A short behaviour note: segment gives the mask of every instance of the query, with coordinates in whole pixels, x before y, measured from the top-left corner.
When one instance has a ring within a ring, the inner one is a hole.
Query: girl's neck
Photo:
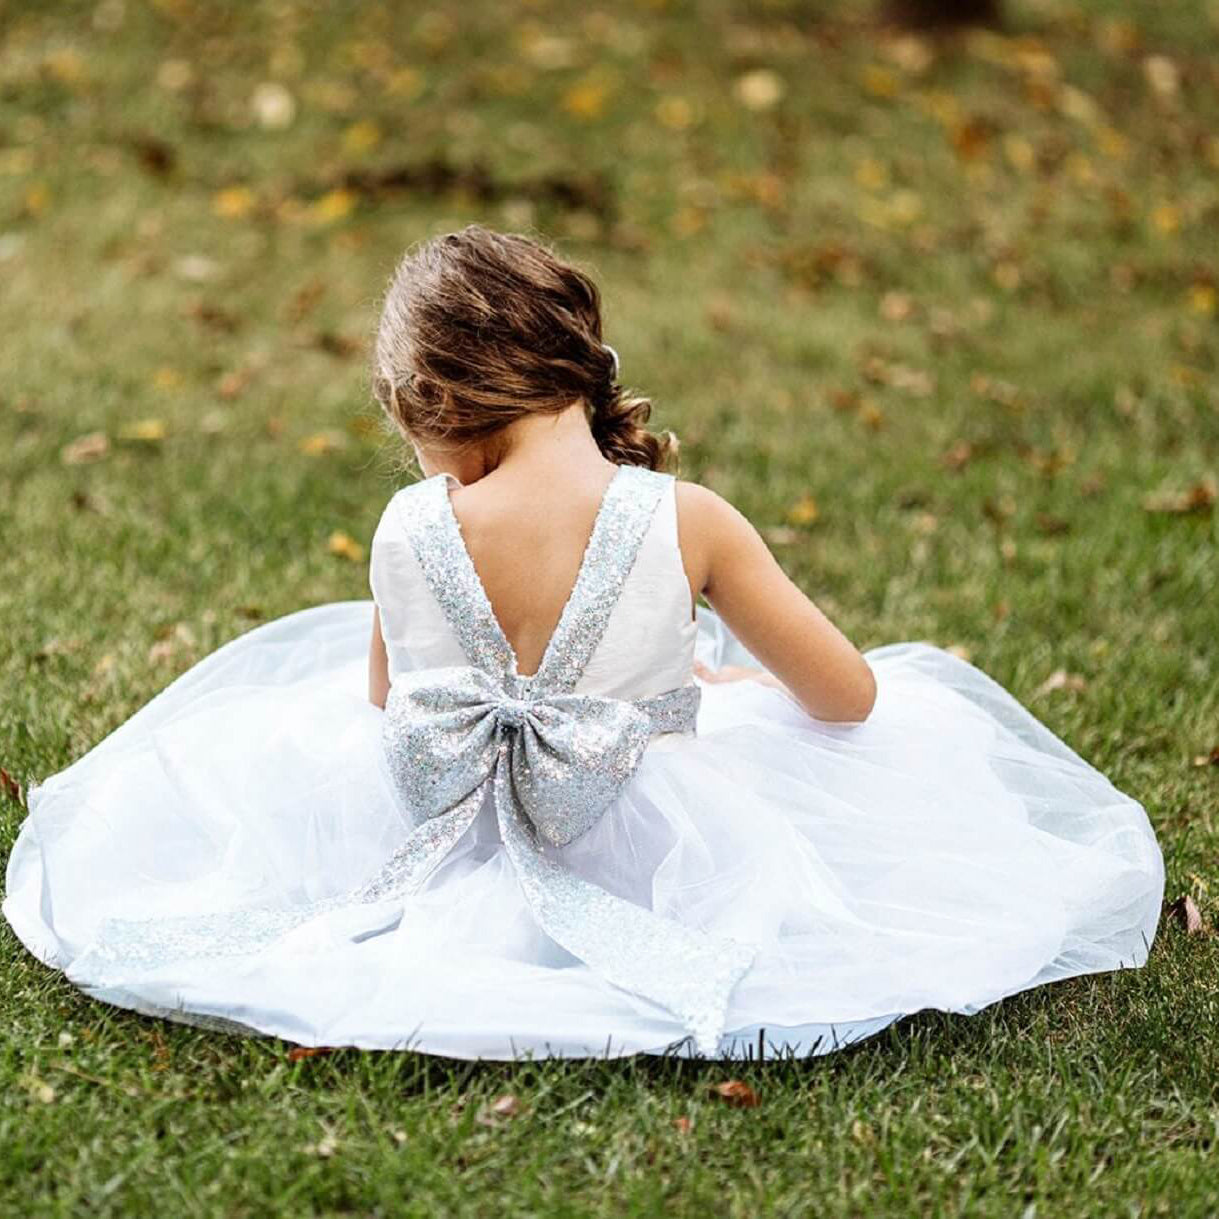
[[[495,475],[497,479],[553,479],[556,471],[567,473],[586,472],[611,464],[600,451],[589,428],[583,404],[577,401],[561,412],[528,415],[516,420],[482,442],[456,450],[435,450],[417,446],[417,452],[424,474],[451,473],[463,486]]]

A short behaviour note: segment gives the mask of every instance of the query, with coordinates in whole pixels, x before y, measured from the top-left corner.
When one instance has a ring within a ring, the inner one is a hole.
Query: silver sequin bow
[[[451,810],[493,778],[498,766],[506,771],[513,800],[538,838],[563,847],[591,828],[639,763],[654,732],[683,730],[692,725],[698,704],[698,687],[688,685],[656,698],[636,702],[576,693],[531,694],[523,681],[508,689],[490,674],[471,665],[406,674],[394,683],[386,710],[387,752],[398,788],[416,818],[430,818]]]

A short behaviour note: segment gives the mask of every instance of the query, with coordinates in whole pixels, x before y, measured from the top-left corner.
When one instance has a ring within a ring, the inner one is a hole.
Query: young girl
[[[753,528],[716,494],[665,473],[674,441],[647,431],[648,403],[623,392],[591,280],[537,243],[475,226],[428,242],[404,258],[387,293],[376,349],[375,394],[416,455],[425,477],[392,496],[372,540],[372,601],[317,606],[251,631],[195,666],[92,751],[37,788],[9,865],[5,914],[28,948],[98,999],[147,1013],[315,1044],[414,1049],[460,1057],[601,1056],[682,1049],[707,1055],[827,1053],[925,1007],[967,1014],[1051,980],[1145,963],[1164,890],[1162,857],[1145,813],[977,669],[930,645],[896,644],[861,655],[782,572]]]

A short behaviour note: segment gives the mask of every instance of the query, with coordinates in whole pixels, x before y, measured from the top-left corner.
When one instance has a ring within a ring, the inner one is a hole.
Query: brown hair
[[[676,454],[676,436],[647,431],[651,400],[629,394],[616,380],[615,356],[601,341],[600,293],[590,277],[531,238],[470,225],[460,231],[439,236],[408,250],[396,269],[384,300],[374,351],[373,392],[388,416],[413,439],[457,445],[483,439],[526,414],[562,411],[578,399],[584,402],[592,433],[602,453],[614,463],[663,469]]]

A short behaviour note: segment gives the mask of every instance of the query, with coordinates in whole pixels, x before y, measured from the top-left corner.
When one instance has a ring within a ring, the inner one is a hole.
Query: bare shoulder
[[[757,533],[747,518],[727,500],[712,490],[694,482],[678,480],[676,484],[676,497],[679,526],[683,533],[683,541],[687,535],[693,544],[698,544],[705,539],[709,542],[720,542],[736,540]]]
[[[675,492],[680,543],[684,563],[692,585],[702,591],[706,589],[719,560],[757,535],[751,524],[731,503],[712,490],[694,482],[677,480]]]

